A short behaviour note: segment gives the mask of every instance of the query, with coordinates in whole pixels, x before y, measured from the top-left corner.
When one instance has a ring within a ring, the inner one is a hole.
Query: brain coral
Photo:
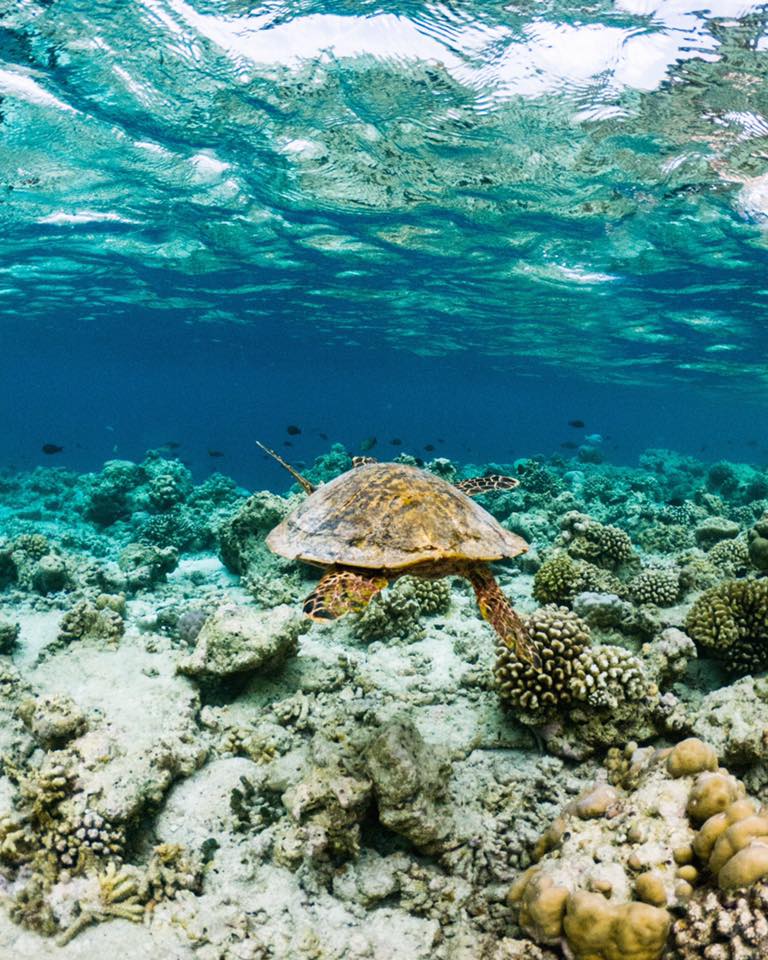
[[[686,630],[693,640],[702,647],[710,650],[722,660],[729,671],[738,677],[764,669],[768,664],[768,580],[729,580],[708,589],[695,602],[686,619]]]

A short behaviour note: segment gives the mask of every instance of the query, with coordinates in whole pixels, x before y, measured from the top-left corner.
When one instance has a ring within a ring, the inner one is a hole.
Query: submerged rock
[[[453,828],[451,813],[445,802],[446,782],[450,767],[433,748],[427,746],[411,720],[396,718],[387,724],[372,741],[367,752],[367,768],[373,782],[380,821],[388,828],[405,837],[421,850],[432,852],[438,850]]]
[[[221,607],[205,622],[198,635],[194,651],[178,663],[178,671],[192,676],[219,678],[259,670],[269,671],[280,665],[296,651],[298,637],[309,629],[311,623],[292,606],[284,605],[265,611],[230,604]]]

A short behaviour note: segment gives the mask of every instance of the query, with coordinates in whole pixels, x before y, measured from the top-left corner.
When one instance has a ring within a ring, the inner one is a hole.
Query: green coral
[[[551,555],[541,566],[534,576],[533,595],[538,602],[544,604],[561,604],[570,605],[577,594],[584,592],[612,593],[623,597],[626,593],[626,587],[614,574],[593,564],[575,560],[564,552],[558,552]]]
[[[768,580],[729,580],[710,588],[695,602],[688,615],[685,624],[687,632],[698,645],[714,653],[732,674],[740,676],[765,669],[768,664]]]
[[[631,599],[640,604],[647,603],[662,607],[671,606],[677,601],[680,589],[680,580],[679,573],[673,569],[645,569],[629,582],[629,591]]]
[[[367,642],[379,639],[417,640],[425,635],[421,617],[446,612],[450,603],[450,585],[448,580],[428,580],[407,576],[397,581],[392,589],[376,597],[357,619],[353,627],[354,635]]]
[[[584,560],[609,570],[614,570],[635,558],[630,536],[618,527],[602,524],[588,516],[572,510],[564,516],[561,522],[562,531],[560,540],[571,557]]]

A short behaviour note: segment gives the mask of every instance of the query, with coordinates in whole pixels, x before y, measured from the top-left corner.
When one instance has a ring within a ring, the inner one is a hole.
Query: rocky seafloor
[[[634,468],[603,464],[587,450],[578,459],[541,458],[477,467],[438,459],[424,466],[446,479],[513,471],[521,485],[479,499],[501,523],[530,542],[530,552],[495,568],[502,587],[521,613],[541,659],[536,668],[497,643],[464,581],[399,579],[362,612],[328,624],[312,624],[300,612],[319,572],[269,553],[263,538],[305,494],[244,491],[220,473],[196,484],[184,464],[153,451],[141,463],[110,461],[96,474],[77,474],[56,467],[0,475],[0,958],[196,958],[200,960],[660,960],[742,960],[768,954],[768,663],[768,469],[724,462],[707,464],[665,450],[648,451]],[[319,484],[351,467],[348,452],[336,445],[306,473]]]

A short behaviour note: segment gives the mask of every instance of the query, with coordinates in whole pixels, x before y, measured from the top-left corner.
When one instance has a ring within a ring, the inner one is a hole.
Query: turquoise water
[[[197,470],[208,470],[207,449],[221,449],[231,472],[250,483],[268,468],[255,452],[254,436],[282,443],[287,423],[303,427],[294,453],[305,460],[328,448],[320,433],[354,447],[365,437],[398,438],[415,453],[428,444],[467,460],[553,452],[574,439],[569,418],[604,436],[609,457],[631,462],[644,447],[664,445],[703,455],[760,458],[766,397],[766,225],[768,221],[768,141],[765,10],[760,4],[716,0],[704,11],[694,2],[546,3],[262,3],[145,0],[133,3],[13,0],[0,5],[0,398],[4,415],[0,463],[27,466],[43,461],[42,442],[64,446],[59,462],[82,469],[174,440]]]

